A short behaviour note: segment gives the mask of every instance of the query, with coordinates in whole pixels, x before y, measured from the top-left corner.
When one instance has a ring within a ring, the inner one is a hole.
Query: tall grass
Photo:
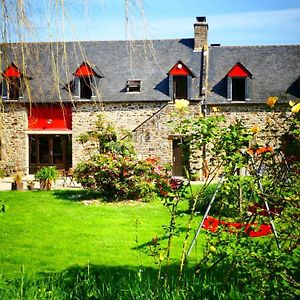
[[[63,272],[50,275],[36,276],[28,275],[23,270],[18,278],[11,280],[6,280],[2,277],[0,280],[0,298],[4,300],[19,299],[25,300],[48,299],[66,300],[69,299],[114,299],[160,299],[164,300],[179,299],[250,299],[242,294],[234,283],[224,282],[213,275],[207,275],[203,276],[197,275],[191,270],[184,274],[180,288],[178,285],[176,273],[170,272],[167,281],[163,278],[157,281],[157,271],[153,268],[145,268],[140,270],[128,268],[102,268],[88,265],[86,268],[71,268]]]

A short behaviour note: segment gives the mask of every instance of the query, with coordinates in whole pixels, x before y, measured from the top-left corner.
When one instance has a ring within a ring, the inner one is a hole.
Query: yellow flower
[[[298,113],[300,110],[300,102],[298,103],[291,108],[291,112],[294,113]]]
[[[267,101],[266,102],[267,105],[272,108],[278,100],[278,97],[268,97]]]
[[[175,108],[178,110],[183,110],[187,108],[189,104],[189,101],[184,99],[178,99],[180,100],[175,100]]]
[[[291,99],[289,102],[289,104],[292,108],[295,104]]]
[[[212,252],[216,252],[216,248],[214,246],[210,246],[210,251]]]
[[[213,108],[212,106],[212,111],[214,112],[218,112],[220,110],[218,108],[214,106]]]
[[[160,261],[163,261],[164,259],[164,257],[162,253],[160,253],[159,256]]]
[[[256,134],[260,131],[260,127],[257,125],[256,125],[251,128],[251,132],[254,134]]]

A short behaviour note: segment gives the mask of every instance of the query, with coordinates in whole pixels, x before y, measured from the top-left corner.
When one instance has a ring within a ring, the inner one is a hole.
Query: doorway
[[[72,142],[71,135],[64,134],[52,135],[37,135],[29,135],[29,173],[33,174],[40,168],[44,166],[55,166],[59,169],[67,171],[72,165]]]
[[[189,170],[189,147],[182,140],[178,139],[174,139],[173,142],[173,176],[187,177],[186,176],[186,171]]]

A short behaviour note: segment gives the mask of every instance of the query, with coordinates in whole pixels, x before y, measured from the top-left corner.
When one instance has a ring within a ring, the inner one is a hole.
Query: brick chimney
[[[207,39],[208,29],[208,25],[206,21],[206,17],[202,16],[204,17],[196,17],[196,22],[194,25],[194,49],[195,51],[199,51],[203,50],[203,47],[208,45]]]

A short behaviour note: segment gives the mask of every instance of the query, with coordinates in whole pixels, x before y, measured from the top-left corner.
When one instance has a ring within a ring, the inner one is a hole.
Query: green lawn
[[[137,267],[141,265],[147,267],[154,267],[154,260],[147,251],[149,242],[156,236],[162,236],[164,231],[163,226],[169,222],[169,213],[166,207],[158,200],[148,203],[139,202],[119,203],[101,203],[90,205],[85,205],[77,199],[82,195],[82,191],[52,191],[48,192],[32,191],[24,192],[0,192],[1,201],[5,203],[7,210],[0,218],[0,274],[14,277],[19,272],[23,265],[26,272],[61,272],[75,266],[82,267],[89,264],[97,266],[114,267]],[[182,202],[180,208],[182,215],[178,219],[180,229],[184,230],[188,216],[184,214],[188,206],[187,202]],[[174,240],[175,245],[172,249],[171,255],[175,263],[181,252],[181,237]],[[196,250],[193,254],[194,258],[199,255]],[[199,220],[195,220],[194,226],[196,227]],[[164,244],[166,240],[159,243]]]

